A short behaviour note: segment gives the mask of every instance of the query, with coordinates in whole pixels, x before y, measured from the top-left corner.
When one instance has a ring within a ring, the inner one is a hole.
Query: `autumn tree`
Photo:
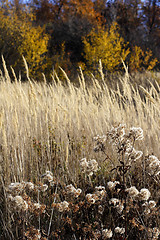
[[[0,12],[0,52],[4,57],[8,65],[13,66],[19,72],[22,68],[23,63],[22,54],[25,58],[29,65],[31,75],[35,75],[39,69],[42,73],[44,71],[46,66],[45,64],[45,56],[47,52],[47,46],[49,38],[45,33],[44,35],[44,29],[40,27],[33,26],[32,22],[34,16],[26,14],[22,11],[21,16],[17,15],[15,11],[9,10],[7,15],[1,7]]]
[[[151,70],[155,68],[158,62],[157,58],[154,58],[153,55],[152,51],[149,49],[148,49],[145,51],[143,51],[140,47],[136,46],[135,45],[132,49],[130,56],[129,63],[129,67],[130,71],[136,71]]]
[[[117,23],[113,23],[110,29],[109,30],[105,30],[101,28],[98,29],[98,31],[94,30],[92,30],[90,34],[86,37],[85,37],[83,42],[84,44],[84,56],[86,63],[86,65],[92,69],[96,70],[98,66],[99,60],[101,60],[102,64],[107,71],[111,72],[121,68],[120,67],[123,58],[124,62],[126,58],[129,53],[129,48],[128,50],[127,45],[124,40],[120,35],[118,31],[119,29]]]

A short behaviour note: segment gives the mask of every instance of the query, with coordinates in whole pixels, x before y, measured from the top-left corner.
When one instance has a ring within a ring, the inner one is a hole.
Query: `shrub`
[[[127,49],[127,45],[124,40],[120,35],[118,32],[119,29],[117,23],[114,23],[110,28],[109,30],[105,30],[101,28],[97,30],[92,30],[88,36],[83,40],[84,46],[84,56],[86,63],[86,65],[95,70],[96,69],[99,62],[101,59],[103,67],[107,70],[111,72],[117,70],[115,69],[119,69],[122,62],[121,59],[125,60],[127,56],[129,53],[129,49]]]
[[[129,62],[129,66],[131,71],[133,71],[140,70],[140,71],[144,69],[148,70],[152,70],[156,65],[158,61],[156,58],[153,58],[153,55],[151,50],[143,51],[140,47],[136,46],[134,46],[132,51],[131,54]]]

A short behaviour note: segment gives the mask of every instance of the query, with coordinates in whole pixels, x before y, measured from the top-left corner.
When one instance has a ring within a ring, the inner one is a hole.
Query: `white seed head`
[[[118,234],[124,234],[125,232],[125,228],[116,227],[114,230],[115,233]]]
[[[134,127],[130,128],[130,130],[129,135],[133,136],[135,139],[136,140],[142,140],[144,138],[143,133],[143,132],[142,128],[138,127]]]
[[[148,204],[149,208],[152,209],[156,207],[156,202],[152,200],[150,200]]]
[[[69,204],[67,201],[64,201],[58,204],[58,208],[59,212],[62,212],[68,210]]]
[[[139,193],[139,191],[135,188],[137,187],[133,186],[131,187],[126,189],[125,191],[128,192],[128,193],[130,197],[136,197]]]
[[[103,229],[102,233],[102,237],[103,239],[107,239],[112,238],[113,234],[110,228],[109,230],[107,229]]]
[[[26,182],[25,184],[25,188],[30,191],[33,191],[35,187],[33,183],[31,182]]]
[[[139,200],[146,201],[148,200],[151,195],[151,194],[148,189],[144,188],[142,189],[141,189],[138,195]]]
[[[118,206],[120,202],[120,200],[116,198],[111,198],[109,202],[109,204],[114,206],[114,208],[117,204]]]

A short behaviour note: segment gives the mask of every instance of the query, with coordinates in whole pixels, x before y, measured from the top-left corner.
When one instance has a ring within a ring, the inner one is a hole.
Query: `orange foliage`
[[[140,71],[144,69],[151,70],[155,67],[158,62],[157,58],[153,58],[153,56],[152,51],[148,49],[145,51],[144,51],[138,46],[134,46],[132,51],[131,54],[129,63],[130,69],[131,71],[135,71],[140,70]]]

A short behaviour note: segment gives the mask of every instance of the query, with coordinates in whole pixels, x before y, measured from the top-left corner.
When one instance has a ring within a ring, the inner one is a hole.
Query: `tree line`
[[[22,56],[24,56],[28,64],[30,71],[30,75],[40,80],[42,71],[49,77],[53,69],[59,72],[59,65],[66,71],[69,76],[73,76],[79,65],[85,72],[96,71],[100,60],[105,70],[108,72],[123,71],[122,59],[129,67],[129,71],[159,70],[160,66],[160,4],[160,0],[148,0],[144,1],[138,0],[60,0],[1,0],[0,7],[0,52],[5,58],[7,65],[12,66],[17,74],[23,69],[23,63]]]

